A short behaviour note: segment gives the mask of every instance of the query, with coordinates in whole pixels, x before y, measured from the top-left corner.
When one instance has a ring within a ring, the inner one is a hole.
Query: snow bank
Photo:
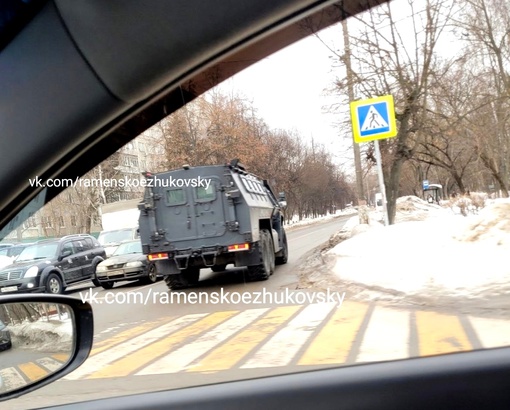
[[[292,229],[296,227],[310,225],[321,221],[325,221],[337,217],[342,216],[353,215],[357,214],[357,210],[353,208],[347,208],[341,211],[338,211],[334,214],[329,214],[315,218],[304,218],[301,220],[299,220],[298,216],[294,216],[292,220],[288,222],[286,222],[285,229]]]
[[[13,346],[14,348],[42,351],[54,353],[71,353],[74,345],[73,338],[74,333],[73,328],[73,322],[69,319],[61,321],[46,321],[28,322],[17,325],[9,325]]]
[[[372,225],[368,230],[343,241],[327,252],[325,260],[336,276],[345,284],[360,284],[367,288],[383,290],[410,296],[417,296],[437,299],[443,296],[477,298],[485,298],[510,292],[510,265],[509,261],[510,249],[510,201],[496,203],[488,206],[478,215],[463,216],[454,214],[436,205],[430,204],[415,197],[406,197],[398,199],[399,212],[412,220],[379,229],[374,229],[378,225]]]

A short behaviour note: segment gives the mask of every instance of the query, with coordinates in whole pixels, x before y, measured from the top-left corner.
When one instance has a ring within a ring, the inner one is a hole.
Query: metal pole
[[[365,199],[365,194],[364,190],[361,157],[359,144],[353,141],[353,146],[356,182],[356,189],[358,204],[360,207],[360,224],[368,224],[368,219],[366,218],[367,212],[366,207],[362,204]],[[343,34],[344,48],[343,61],[346,67],[347,87],[349,102],[354,101],[354,92],[353,75],[351,59],[350,39],[349,38],[348,27],[345,15],[341,23]]]
[[[379,140],[374,140],[375,148],[375,152],[377,167],[378,172],[379,186],[382,196],[383,207],[383,211],[384,225],[387,226],[389,225],[389,221],[387,207],[386,195],[382,165],[382,159],[379,146]]]

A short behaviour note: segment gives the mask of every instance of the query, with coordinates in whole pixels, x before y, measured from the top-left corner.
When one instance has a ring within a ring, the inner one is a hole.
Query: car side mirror
[[[280,192],[279,194],[278,203],[281,208],[285,208],[287,205],[286,196],[284,192]]]
[[[78,368],[87,358],[91,350],[93,339],[93,316],[90,304],[69,296],[52,295],[20,294],[2,296],[0,304],[0,370],[0,401],[12,399],[33,391],[63,377]],[[36,365],[38,372],[30,372]]]
[[[60,261],[69,256],[72,255],[72,251],[70,250],[64,250],[59,257],[59,259]]]

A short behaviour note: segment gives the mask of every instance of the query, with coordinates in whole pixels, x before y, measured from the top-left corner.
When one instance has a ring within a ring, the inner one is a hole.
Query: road
[[[340,229],[348,218],[343,218],[304,227],[288,233],[290,255],[288,265],[279,266],[269,281],[246,283],[242,269],[231,269],[226,273],[203,272],[199,286],[184,293],[189,300],[169,303],[161,298],[170,296],[163,281],[147,286],[118,285],[111,291],[85,287],[71,290],[73,296],[98,296],[93,303],[95,318],[95,343],[90,357],[81,367],[63,379],[25,396],[8,402],[9,409],[25,409],[84,400],[213,383],[321,368],[452,352],[510,344],[503,336],[494,338],[494,329],[507,329],[500,335],[510,335],[510,328],[507,322],[425,310],[398,309],[375,304],[365,304],[349,300],[349,296],[341,293],[327,295],[309,291],[295,291],[297,280],[296,272],[302,256],[327,240],[329,236]],[[209,298],[222,290],[231,298],[215,303],[194,303],[193,297]],[[235,300],[243,295],[253,298],[265,295],[266,299],[244,303]],[[315,303],[310,298],[322,296],[331,298],[328,303]]]

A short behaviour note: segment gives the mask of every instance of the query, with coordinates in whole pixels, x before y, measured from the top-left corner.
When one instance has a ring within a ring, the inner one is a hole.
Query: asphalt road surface
[[[510,332],[510,323],[429,310],[397,309],[371,303],[367,304],[351,301],[342,292],[328,294],[306,290],[296,290],[297,278],[296,273],[302,256],[323,243],[334,233],[341,229],[348,216],[304,227],[288,232],[290,255],[288,263],[277,268],[273,276],[262,282],[245,282],[244,269],[233,267],[222,273],[202,272],[199,286],[180,293],[179,300],[172,300],[164,282],[143,286],[136,284],[118,284],[108,291],[86,285],[72,289],[68,292],[75,297],[93,298],[95,321],[95,342],[90,356],[81,367],[63,379],[23,397],[0,404],[10,409],[26,409],[93,399],[236,380],[322,368],[453,352],[510,344],[510,340],[503,340]],[[44,364],[56,358],[48,357],[33,363],[19,363],[26,369],[46,370]],[[18,365],[1,370],[11,378],[18,375],[26,380],[31,375],[22,372]]]

